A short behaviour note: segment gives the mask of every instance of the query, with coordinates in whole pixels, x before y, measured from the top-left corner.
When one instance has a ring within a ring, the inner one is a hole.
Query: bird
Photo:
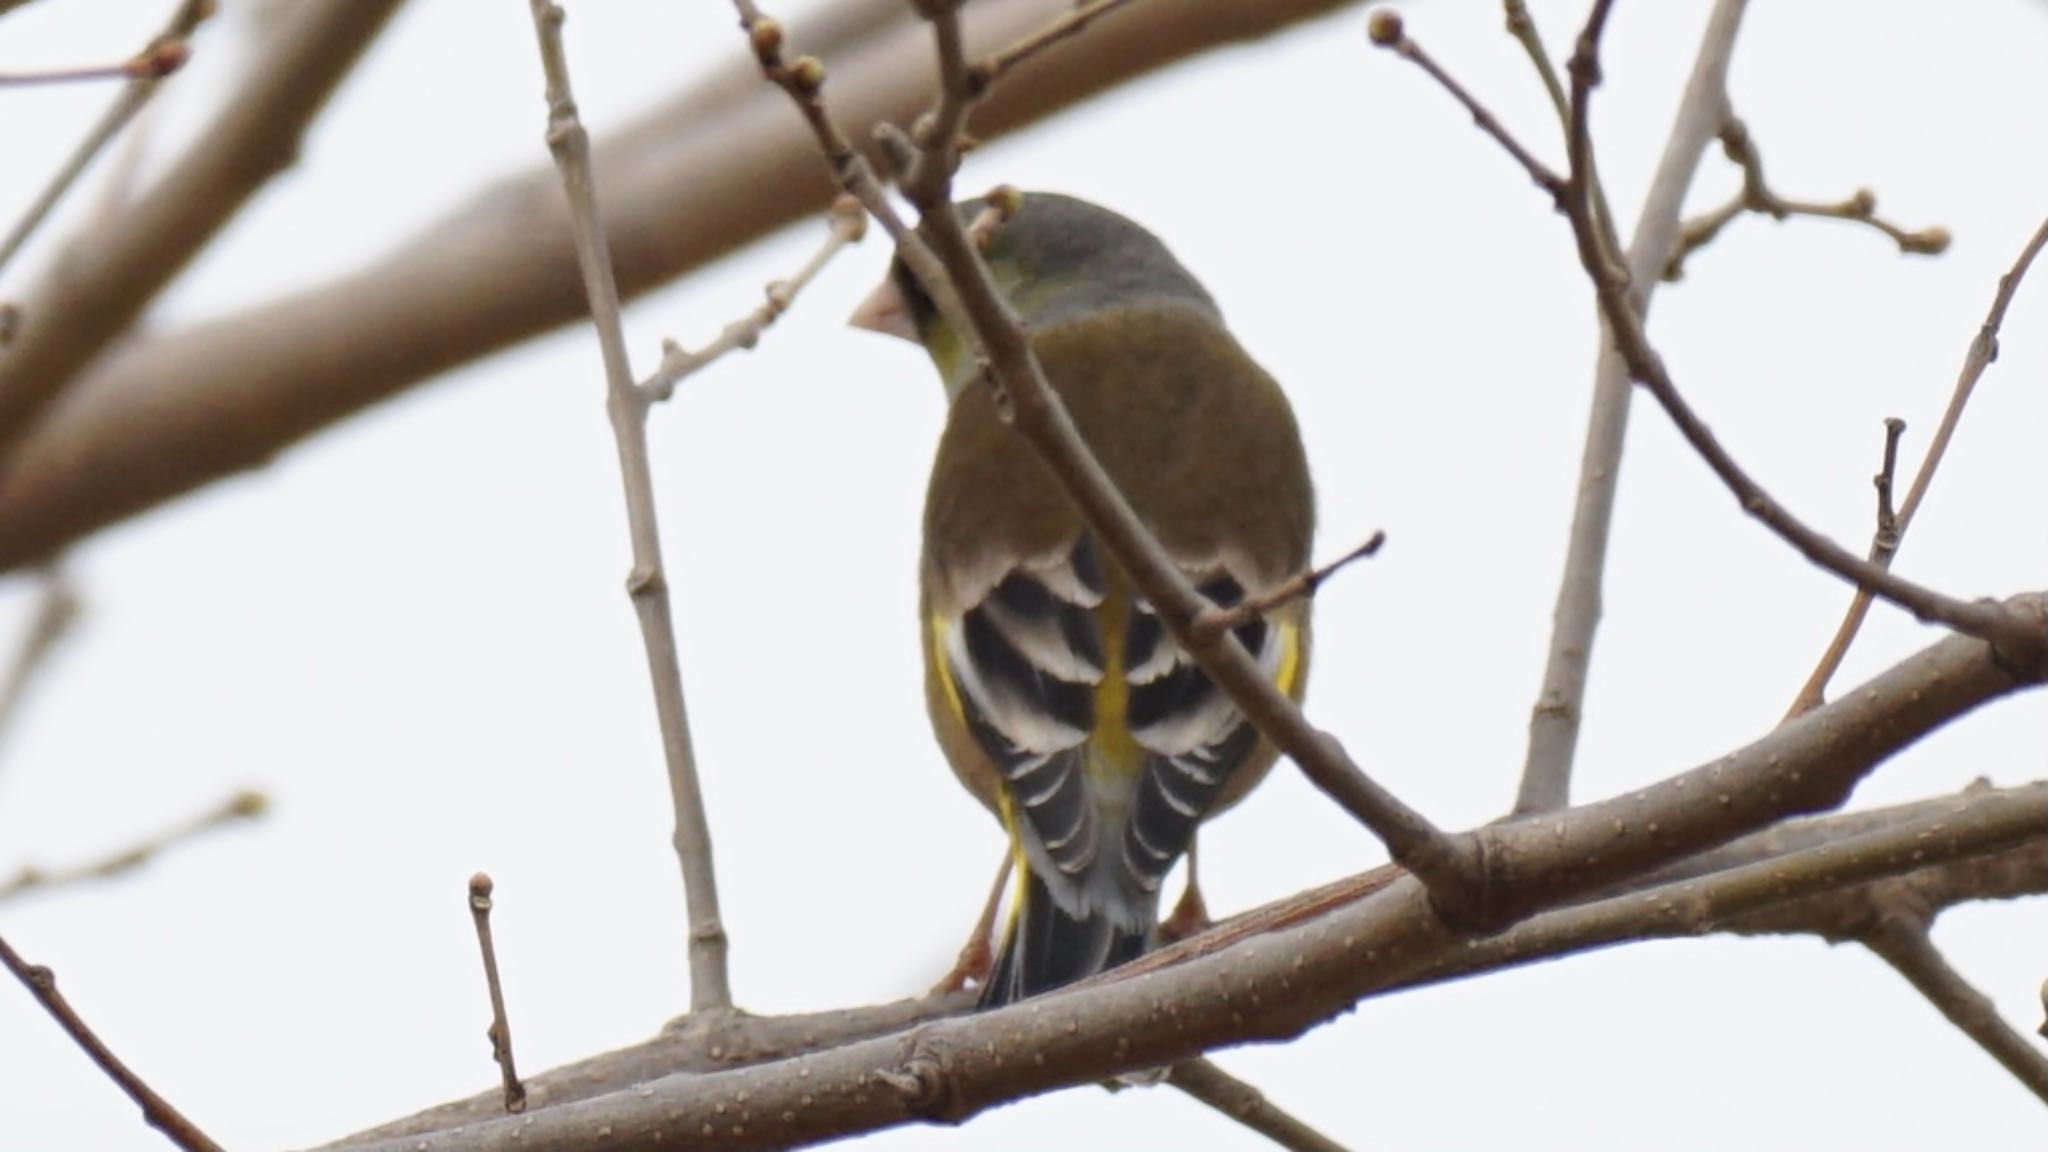
[[[961,784],[1007,831],[1014,886],[1002,938],[979,994],[984,1010],[1035,996],[1127,962],[1158,944],[1161,887],[1176,861],[1191,853],[1197,827],[1237,802],[1271,770],[1277,751],[1181,648],[1048,467],[1008,422],[964,335],[953,328],[900,256],[850,322],[922,344],[946,386],[947,412],[932,466],[923,517],[919,615],[928,711],[939,746]],[[984,243],[983,257],[1077,429],[1136,512],[1199,592],[1228,608],[1305,570],[1314,534],[1314,494],[1298,424],[1282,388],[1232,337],[1212,296],[1151,231],[1109,209],[1061,193],[1023,192]],[[1298,702],[1305,688],[1310,652],[1310,602],[1298,597],[1239,623],[1232,631],[1271,682]],[[1201,908],[1191,869],[1183,908]],[[983,203],[969,200],[955,209],[974,220]]]

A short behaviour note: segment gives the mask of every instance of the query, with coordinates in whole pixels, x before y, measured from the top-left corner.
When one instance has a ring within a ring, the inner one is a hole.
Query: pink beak
[[[904,296],[892,277],[888,277],[858,305],[847,321],[850,326],[906,339],[914,343],[918,341],[916,326]]]

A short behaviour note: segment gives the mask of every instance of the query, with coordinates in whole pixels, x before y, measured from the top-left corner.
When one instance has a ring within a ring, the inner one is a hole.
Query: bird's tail
[[[1041,878],[1026,866],[997,958],[979,999],[981,1008],[998,1007],[1069,984],[1128,961],[1147,951],[1152,930],[1135,931],[1120,924],[1099,909],[1079,917],[1060,907]],[[1156,923],[1156,909],[1146,909],[1144,924]]]

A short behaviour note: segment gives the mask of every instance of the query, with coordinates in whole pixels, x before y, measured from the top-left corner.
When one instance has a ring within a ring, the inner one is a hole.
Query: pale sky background
[[[0,766],[0,869],[83,860],[255,784],[276,800],[271,818],[185,849],[129,879],[0,906],[0,933],[43,964],[120,1054],[233,1149],[310,1145],[495,1083],[464,881],[479,868],[498,879],[497,930],[521,1069],[532,1072],[644,1038],[686,1004],[682,907],[654,719],[624,578],[627,540],[593,337],[579,326],[474,366],[291,450],[276,463],[101,536],[71,557],[87,615],[8,733]],[[1377,777],[1448,826],[1491,820],[1512,801],[1558,577],[1594,354],[1591,304],[1562,220],[1417,70],[1365,46],[1362,7],[1266,43],[1207,57],[976,153],[962,182],[1054,188],[1101,200],[1149,224],[1215,292],[1240,339],[1291,389],[1320,486],[1323,556],[1384,528],[1389,545],[1324,593],[1310,708]],[[841,325],[888,255],[874,242],[844,255],[759,348],[691,381],[654,420],[654,447],[686,669],[741,1004],[759,1012],[825,1008],[914,994],[951,961],[1000,852],[997,826],[953,784],[925,726],[914,624],[916,526],[942,396],[916,350]],[[1884,416],[1905,417],[1916,461],[1999,275],[2048,207],[2048,4],[1811,1],[1752,6],[1731,87],[1783,194],[1832,199],[1867,184],[1897,221],[1954,230],[1948,256],[1902,259],[1880,235],[1832,222],[1740,220],[1655,307],[1653,332],[1682,385],[1737,455],[1793,509],[1860,550]],[[1226,1052],[1220,1061],[1352,1148],[2038,1148],[2048,1141],[2043,1107],[1872,956],[1807,940],[1656,943],[1370,1003],[1292,1045]],[[1647,403],[1633,427],[1576,792],[1587,799],[1646,784],[1746,742],[1772,726],[1829,635],[1849,593],[1748,520]],[[525,2],[413,4],[315,127],[300,166],[269,189],[151,318],[170,327],[350,270],[463,200],[481,180],[545,163],[541,85]],[[2048,281],[2023,289],[1994,366],[1901,560],[1902,571],[1960,595],[2048,586]],[[0,987],[0,1146],[157,1150],[165,1144],[12,981]],[[702,68],[744,52],[727,4],[572,4],[568,41],[585,118],[601,134]],[[1203,838],[1211,906],[1230,913],[1380,862],[1377,842],[1287,769]],[[869,1138],[872,1149],[1266,1146],[1177,1092],[1088,1089],[1001,1108],[960,1131],[911,1128]],[[1595,118],[1616,206],[1631,217],[1667,128],[1707,3],[1620,4]],[[2048,698],[1997,704],[1884,766],[1855,799],[1865,806],[2043,777]],[[1560,155],[1541,93],[1491,4],[1413,3],[1409,29],[1547,156]],[[703,341],[812,250],[818,223],[757,246],[631,309],[632,347],[644,371],[662,335]],[[2030,1033],[2048,960],[2048,903],[1960,908],[1937,931],[1953,960]],[[0,68],[112,58],[139,45],[171,0],[43,0],[0,24]],[[0,217],[11,218],[111,95],[103,88],[6,92]],[[174,144],[237,72],[240,28],[232,0],[165,97],[161,141]],[[1879,610],[1840,683],[1851,684],[1936,636]],[[1568,46],[1583,4],[1534,3],[1551,44]],[[22,294],[53,250],[46,242],[0,278],[0,296]],[[1712,156],[1694,203],[1714,203],[1737,179]],[[5,627],[25,620],[25,584],[0,583]]]

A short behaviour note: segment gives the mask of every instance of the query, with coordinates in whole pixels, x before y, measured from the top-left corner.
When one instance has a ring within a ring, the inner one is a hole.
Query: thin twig
[[[1261,1090],[1224,1070],[1206,1057],[1175,1064],[1169,1072],[1167,1082],[1184,1093],[1267,1138],[1279,1147],[1297,1152],[1346,1152],[1345,1147],[1272,1103]]]
[[[688,351],[672,340],[664,343],[662,364],[640,387],[656,402],[668,400],[679,383],[731,351],[752,349],[766,330],[790,307],[796,297],[842,248],[859,242],[865,235],[867,215],[857,199],[843,195],[831,207],[828,237],[810,259],[789,279],[773,281],[764,288],[765,302],[743,317],[728,324],[718,337],[697,351]]]
[[[2018,288],[2042,249],[2048,246],[2048,219],[2043,220],[2006,273],[2001,276],[1990,309],[1970,344],[1945,411],[1894,520],[1894,536],[1890,548],[1882,552],[1872,548],[1871,563],[1888,568],[1943,459],[1977,383],[1998,355],[1998,334]],[[1859,586],[1833,638],[1788,711],[1787,718],[1795,717],[1824,704],[1826,691],[1866,617],[1872,601],[1872,592]]]
[[[673,843],[681,867],[689,924],[689,958],[692,1012],[721,1012],[731,1007],[726,934],[720,914],[710,839],[685,706],[680,663],[664,569],[646,426],[653,393],[635,384],[625,344],[616,283],[596,201],[587,136],[573,101],[561,34],[564,12],[550,0],[532,0],[531,9],[546,79],[547,140],[563,179],[581,272],[605,367],[608,413],[616,440],[627,507],[633,562],[626,586],[638,619],[650,672],[675,816]]]
[[[1616,348],[1628,364],[1630,376],[1650,391],[1682,435],[1751,516],[1758,519],[1812,563],[1903,608],[1923,622],[1935,621],[1993,645],[2019,666],[2031,668],[2041,660],[2047,636],[1997,603],[1957,599],[1903,578],[1852,553],[1795,517],[1744,471],[1685,400],[1644,332],[1642,316],[1630,300],[1629,275],[1614,265],[1591,218],[1582,183],[1591,146],[1588,124],[1590,95],[1600,78],[1598,47],[1612,0],[1597,0],[1568,67],[1572,82],[1573,124],[1570,147],[1573,195],[1566,197],[1565,212],[1574,234],[1582,266],[1592,281]]]
[[[184,0],[164,28],[135,60],[175,59],[177,64],[161,71],[146,71],[132,76],[122,92],[50,181],[0,244],[0,270],[12,260],[96,156],[147,104],[162,82],[190,54],[189,39],[196,27],[214,11],[212,0]]]
[[[1843,220],[1863,224],[1891,238],[1902,254],[1934,255],[1945,251],[1952,240],[1947,230],[1939,226],[1909,231],[1878,216],[1875,194],[1861,189],[1839,202],[1800,201],[1781,197],[1765,181],[1761,157],[1744,122],[1730,114],[1718,134],[1726,156],[1743,170],[1743,187],[1725,204],[1683,224],[1678,244],[1662,272],[1664,280],[1681,279],[1687,257],[1713,240],[1733,219],[1747,212],[1767,215],[1780,222],[1794,216]]]
[[[1512,156],[1536,184],[1554,197],[1563,195],[1565,179],[1539,159],[1518,140],[1493,113],[1406,34],[1404,22],[1397,11],[1381,7],[1370,14],[1367,37],[1375,44],[1417,65],[1466,110],[1477,126]]]
[[[116,64],[39,70],[22,72],[0,72],[0,87],[24,87],[119,79],[161,79],[175,72],[190,58],[190,47],[181,38],[160,38],[153,41],[140,53]]]
[[[1504,0],[1504,12],[1507,31],[1521,46],[1543,85],[1561,129],[1568,132],[1570,125],[1569,103],[1563,85],[1524,0]],[[1615,238],[1615,247],[1619,247],[1604,189],[1597,178],[1593,183],[1595,214],[1604,233]]]
[[[516,1071],[510,1032],[490,921],[494,884],[488,873],[478,872],[473,875],[468,884],[468,901],[480,950],[492,1012],[492,1022],[487,1032],[493,1059],[501,1071],[504,1110],[509,1113],[524,1112],[527,1101],[527,1090]]]
[[[1020,64],[1058,43],[1081,32],[1096,20],[1124,6],[1130,0],[1086,0],[1058,19],[986,57],[972,66],[975,82],[984,88],[998,80]]]
[[[1951,966],[1931,938],[1924,917],[1886,917],[1860,941],[1914,986],[1951,1024],[1964,1033],[2041,1100],[2048,1103],[2048,1056],[2000,1016],[1993,1002]]]
[[[1295,600],[1313,598],[1323,583],[1352,563],[1375,555],[1386,539],[1384,531],[1375,531],[1366,541],[1325,565],[1305,570],[1258,594],[1247,598],[1230,607],[1210,606],[1189,623],[1192,631],[1211,641],[1230,631]]]
[[[119,851],[89,863],[62,868],[23,867],[0,886],[0,902],[73,885],[117,877],[143,867],[163,853],[186,844],[211,831],[243,821],[257,820],[266,814],[270,803],[266,794],[252,789],[236,792],[214,808]]]
[[[0,683],[0,736],[8,731],[29,686],[70,631],[79,614],[79,600],[69,580],[60,569],[50,568],[38,573],[38,598],[31,621]]]
[[[127,1067],[87,1025],[58,990],[54,973],[45,966],[28,964],[4,938],[0,938],[0,961],[27,988],[44,1009],[101,1070],[141,1109],[146,1123],[163,1133],[170,1141],[185,1152],[222,1152],[221,1147]]]
[[[1885,437],[1880,470],[1872,477],[1877,499],[1876,525],[1873,533],[1872,548],[1873,555],[1887,555],[1896,551],[1899,541],[1898,517],[1894,499],[1898,446],[1907,426],[1904,420],[1896,417],[1887,417],[1884,422]]]

